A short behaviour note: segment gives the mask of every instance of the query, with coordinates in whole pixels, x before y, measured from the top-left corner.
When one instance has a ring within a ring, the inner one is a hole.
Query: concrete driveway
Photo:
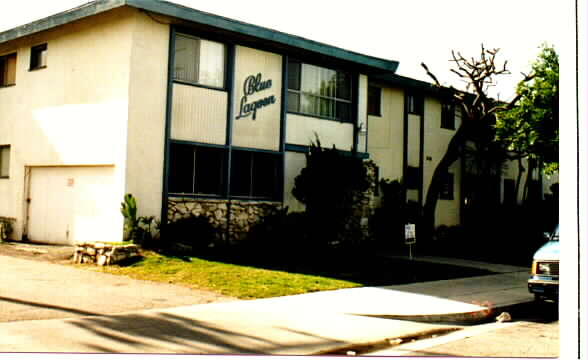
[[[235,300],[215,293],[173,285],[132,279],[125,277],[95,272],[47,262],[0,255],[0,322],[66,318],[85,316],[113,314],[146,309],[163,308]]]

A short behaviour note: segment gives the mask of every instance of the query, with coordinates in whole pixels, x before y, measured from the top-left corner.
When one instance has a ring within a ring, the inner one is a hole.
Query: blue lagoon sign
[[[248,97],[264,90],[270,89],[272,86],[272,80],[262,80],[262,74],[258,73],[257,75],[251,75],[246,78],[243,84],[243,95],[240,101],[239,115],[236,118],[237,120],[243,118],[251,116],[254,121],[256,118],[257,110],[275,103],[276,99],[274,95],[268,96],[248,103]]]

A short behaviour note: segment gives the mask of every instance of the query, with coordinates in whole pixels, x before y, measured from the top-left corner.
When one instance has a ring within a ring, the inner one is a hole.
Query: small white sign
[[[412,244],[416,242],[416,235],[415,224],[406,224],[405,227],[405,243],[408,244]]]

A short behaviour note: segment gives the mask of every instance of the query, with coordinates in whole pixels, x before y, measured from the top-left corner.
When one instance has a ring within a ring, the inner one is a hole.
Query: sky
[[[431,81],[420,65],[424,61],[443,85],[462,86],[460,80],[448,70],[453,66],[450,60],[452,50],[458,51],[468,58],[479,56],[482,43],[487,48],[499,48],[498,64],[506,62],[511,74],[498,77],[495,88],[489,90],[492,96],[507,101],[512,98],[517,82],[522,79],[521,72],[530,73],[530,63],[536,58],[542,43],[553,45],[559,53],[568,48],[573,34],[574,7],[572,1],[532,0],[495,0],[491,1],[461,0],[442,1],[426,0],[394,1],[387,0],[337,1],[300,0],[294,1],[260,0],[239,1],[231,0],[171,0],[173,2],[204,11],[295,35],[364,54],[400,62],[397,74],[425,81]],[[2,0],[0,15],[0,32],[84,4],[89,0]]]

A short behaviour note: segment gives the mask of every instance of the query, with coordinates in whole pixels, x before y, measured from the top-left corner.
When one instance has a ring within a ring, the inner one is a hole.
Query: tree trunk
[[[518,158],[518,173],[515,188],[515,205],[518,204],[518,199],[519,191],[523,173],[526,171],[524,165],[523,167],[522,158]]]
[[[529,158],[528,163],[528,172],[525,184],[524,193],[524,194],[523,198],[525,203],[529,203],[529,200],[535,200],[530,198],[531,197],[535,195],[530,193],[529,191],[531,186],[533,174],[534,169],[536,168],[536,164],[534,159]]]
[[[438,199],[442,188],[444,175],[452,164],[460,158],[462,148],[465,142],[468,129],[465,122],[463,123],[456,132],[449,143],[447,150],[434,171],[426,196],[425,203],[423,209],[423,235],[426,241],[432,237],[435,227],[435,211]]]

